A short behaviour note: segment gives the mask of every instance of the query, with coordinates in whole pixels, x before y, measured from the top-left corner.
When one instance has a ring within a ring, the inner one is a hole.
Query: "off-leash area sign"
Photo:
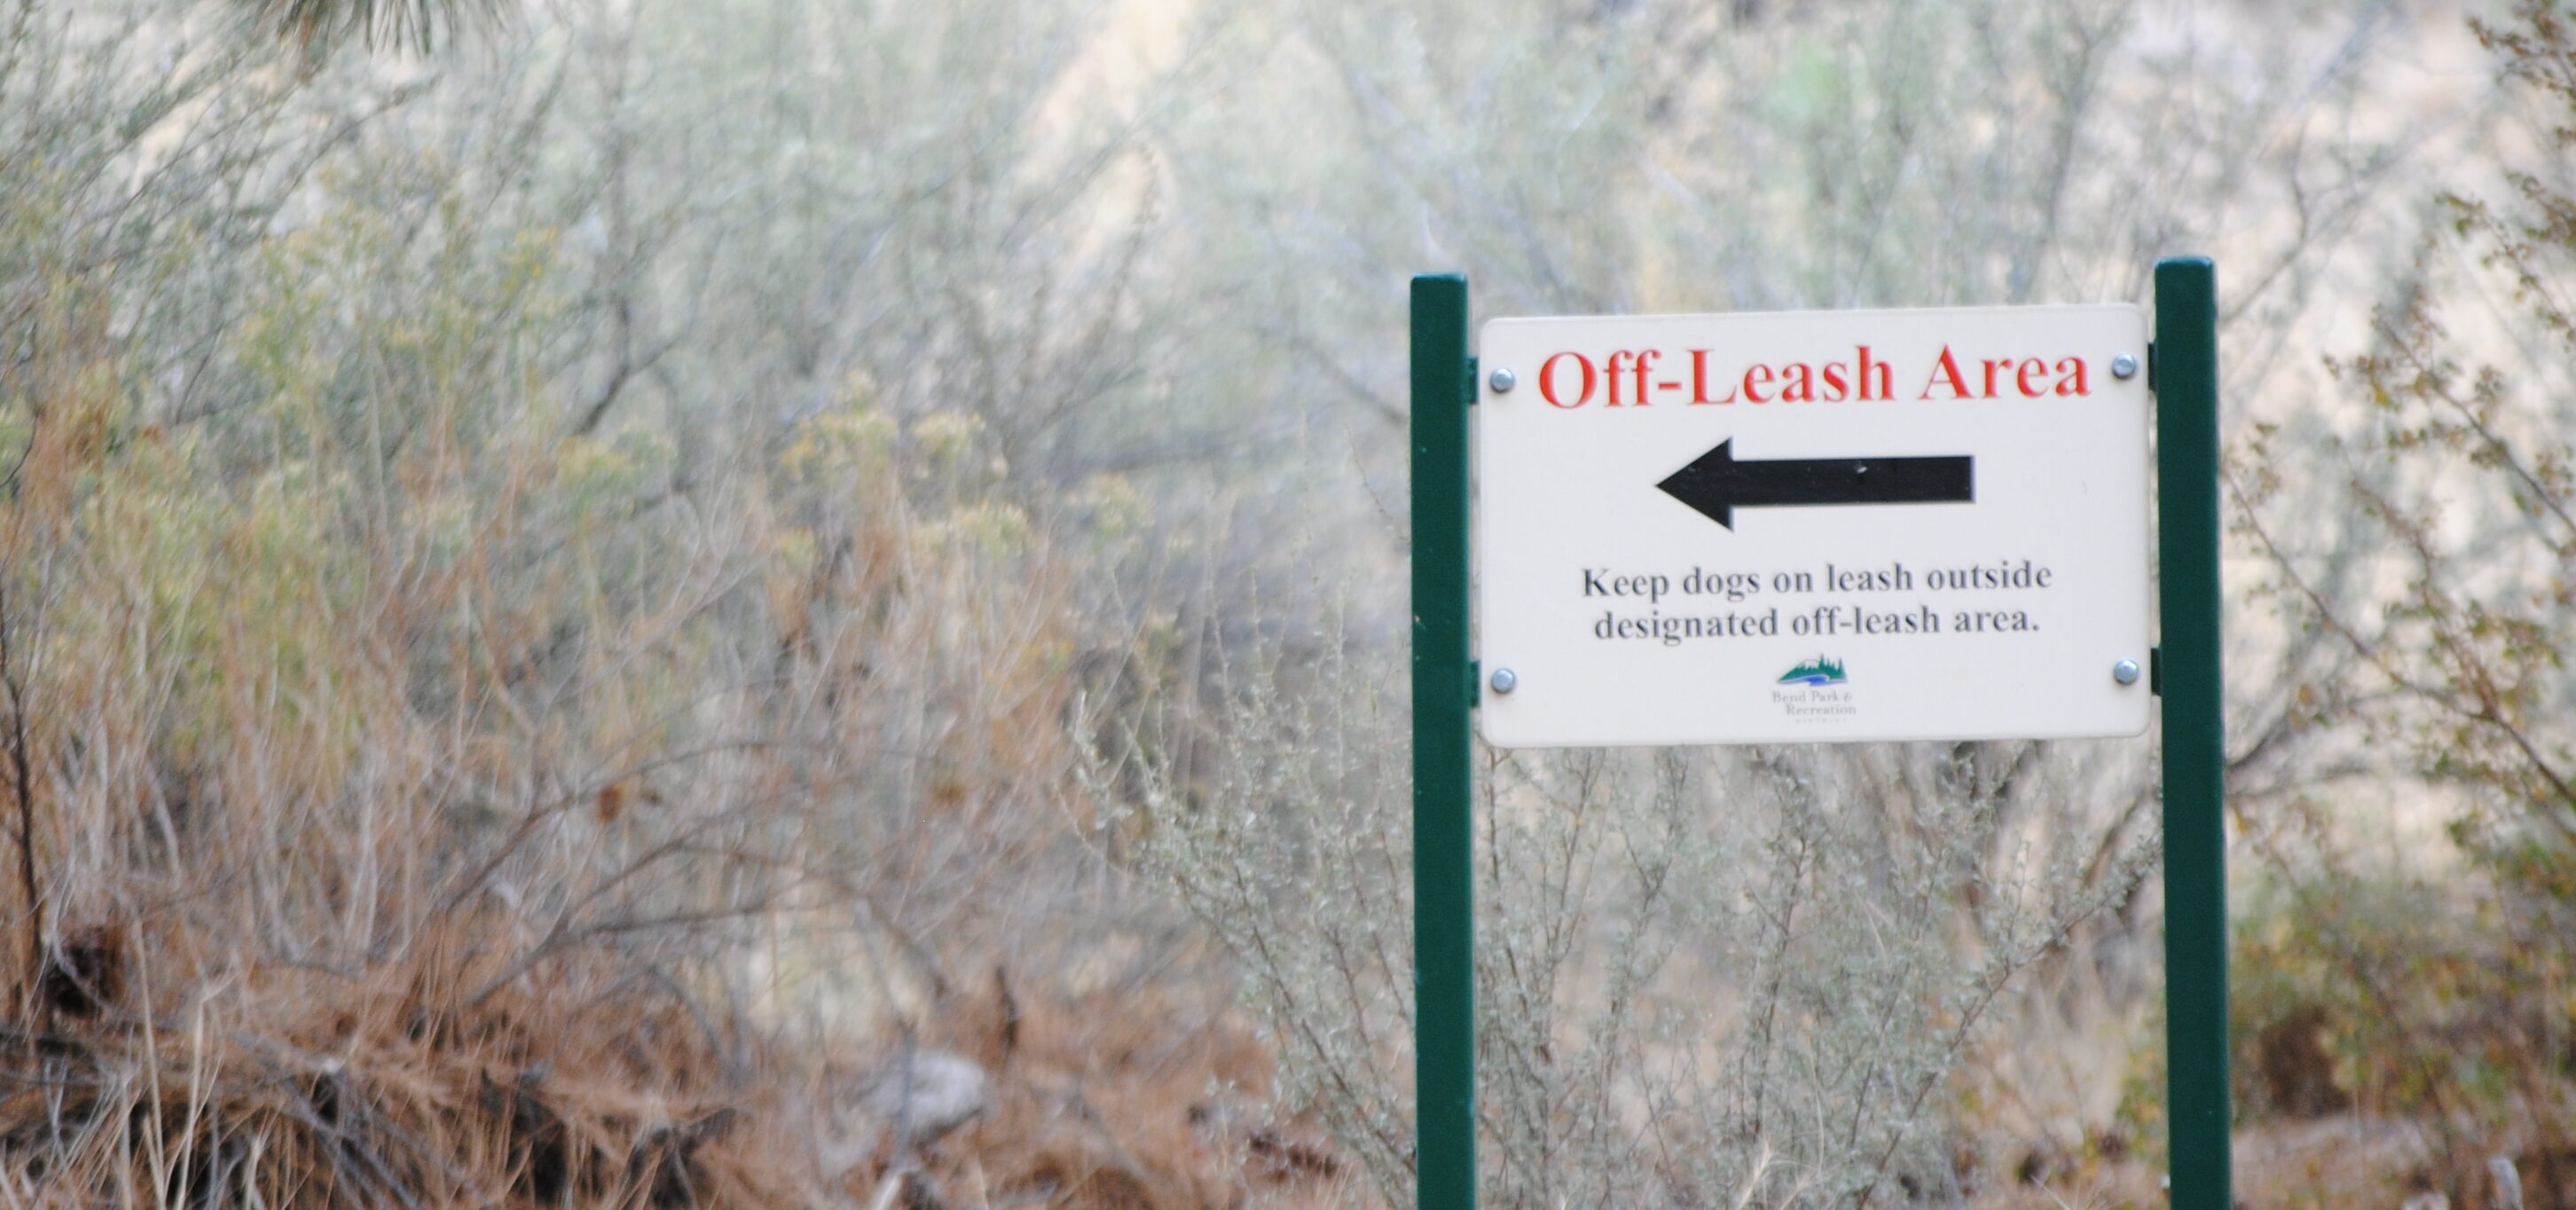
[[[1502,747],[2120,736],[2144,732],[2150,711],[2147,327],[2143,311],[2119,305],[1495,320],[1481,329],[1475,429],[1478,654],[1490,684],[1477,712],[1485,739]]]
[[[2170,1205],[2177,1210],[2231,1210],[2216,308],[2213,266],[2196,257],[2157,263],[2152,326],[2135,306],[1494,319],[1471,350],[1467,281],[1451,274],[1412,280],[1410,450],[1417,1210],[1474,1210],[1477,1200],[1474,727],[1497,747],[2040,739],[2137,735],[2160,710]]]

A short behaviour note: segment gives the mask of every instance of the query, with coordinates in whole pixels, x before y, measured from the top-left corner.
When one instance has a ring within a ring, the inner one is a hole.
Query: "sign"
[[[1489,680],[1477,714],[1487,741],[1505,747],[2114,736],[2141,734],[2150,714],[2147,330],[2143,313],[2130,305],[1492,320],[1480,332],[1475,441],[1478,658]]]

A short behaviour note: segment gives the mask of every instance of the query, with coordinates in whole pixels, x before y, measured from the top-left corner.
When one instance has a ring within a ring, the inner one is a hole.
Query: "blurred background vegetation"
[[[2576,1206],[2576,690],[2562,644],[2576,613],[2576,362],[2576,19],[2559,4],[2373,0],[1386,0],[688,0],[0,0],[0,1205],[1062,1207],[1404,1205],[1410,1184],[1402,311],[1409,274],[1465,271],[1482,315],[2141,300],[2157,256],[2215,256],[2225,311],[2240,1190],[2253,1206]],[[2160,1205],[2161,994],[2152,745],[2114,742],[1485,755],[1478,830],[1486,1198],[1506,1206]]]

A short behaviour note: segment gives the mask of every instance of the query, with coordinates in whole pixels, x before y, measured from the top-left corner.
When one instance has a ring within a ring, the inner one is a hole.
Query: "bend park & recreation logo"
[[[1776,683],[1784,685],[1797,684],[1813,687],[1846,684],[1848,679],[1843,665],[1839,660],[1820,655],[1813,660],[1800,663],[1780,676]]]
[[[1778,677],[1770,692],[1771,701],[1791,720],[1802,723],[1846,721],[1859,713],[1854,691],[1848,687],[1847,669],[1839,659],[1821,654],[1789,669]]]

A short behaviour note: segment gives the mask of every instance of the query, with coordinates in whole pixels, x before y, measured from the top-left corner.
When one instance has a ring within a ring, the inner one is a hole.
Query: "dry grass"
[[[778,1056],[731,1022],[708,1020],[687,996],[616,971],[560,965],[473,1002],[460,993],[490,973],[497,955],[475,955],[466,924],[450,940],[351,977],[252,963],[213,987],[195,981],[173,1011],[145,1011],[125,998],[39,1011],[44,1027],[7,1037],[0,1196],[8,1205],[251,1206],[538,1205],[776,1205],[797,1203],[812,1186],[802,1138],[772,1113]],[[141,997],[168,947],[135,947],[126,965],[97,968]]]
[[[1267,1054],[1216,996],[1194,1004],[1154,987],[1024,1004],[1005,984],[957,1000],[920,1039],[968,1054],[994,1075],[987,1113],[911,1158],[874,1122],[855,1122],[869,1156],[837,1174],[819,1162],[818,1144],[854,1125],[824,1106],[853,1084],[854,1052],[818,1055],[707,1014],[681,989],[596,964],[559,964],[475,1003],[459,998],[491,965],[469,954],[472,929],[356,978],[268,967],[227,983],[176,1014],[131,1014],[117,1001],[51,1009],[44,1030],[6,1036],[0,1204],[204,1206],[776,1206],[865,1199],[899,1166],[912,1174],[904,1206],[1165,1210],[1345,1202],[1339,1162],[1310,1130],[1269,1116]],[[102,967],[131,995],[151,980],[140,963]]]
[[[1029,997],[997,969],[989,986],[955,1000],[922,1038],[970,1058],[994,1076],[990,1109],[984,1116],[928,1147],[915,1196],[953,1207],[1049,1206],[1073,1210],[1196,1210],[1221,1207],[1341,1204],[1359,1195],[1343,1184],[1343,1164],[1311,1126],[1277,1116],[1270,1102],[1270,1054],[1224,997],[1152,983],[1070,996]],[[881,1179],[891,1153],[866,1171]]]
[[[2539,1210],[2576,1204],[2576,1156],[2500,1136],[2458,1141],[2446,1149],[2425,1122],[2338,1113],[2309,1121],[2265,1121],[2239,1128],[2234,1149],[2234,1185],[2240,1205],[2275,1210],[2339,1210],[2346,1207],[2395,1208],[2419,1198],[2439,1197],[2437,1204],[2468,1210],[2500,1205],[2493,1165],[2499,1158],[2514,1165],[2522,1194],[2518,1204]],[[2108,1210],[2162,1206],[2161,1167],[2150,1158],[2132,1154],[2115,1159],[2059,1153],[1998,1177],[1970,1203],[1982,1210]]]

